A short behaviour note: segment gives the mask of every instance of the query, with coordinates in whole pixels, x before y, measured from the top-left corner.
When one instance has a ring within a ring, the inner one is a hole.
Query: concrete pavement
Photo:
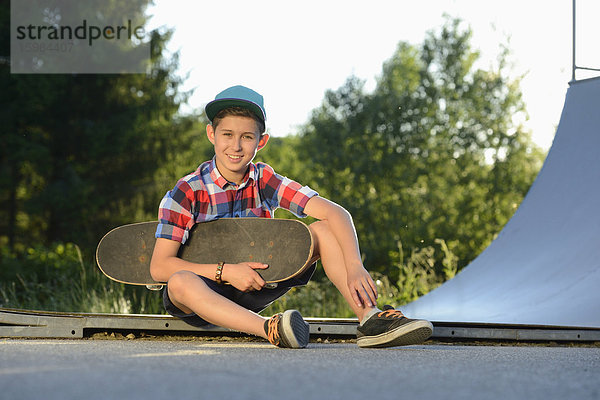
[[[600,347],[557,347],[426,345],[380,349],[360,349],[353,343],[311,343],[307,349],[297,350],[278,349],[264,342],[247,342],[240,338],[224,342],[172,340],[34,340],[8,339],[0,340],[0,398],[5,399],[146,399],[329,399],[389,399],[412,398],[426,399],[465,398],[490,399],[600,399]]]

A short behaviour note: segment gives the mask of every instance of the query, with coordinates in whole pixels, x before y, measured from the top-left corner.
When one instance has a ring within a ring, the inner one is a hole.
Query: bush
[[[120,313],[161,313],[162,303],[159,294],[142,288],[128,286],[111,281],[102,274],[93,262],[85,262],[81,251],[78,246],[72,243],[56,243],[48,247],[40,246],[32,247],[20,252],[11,252],[5,247],[0,248],[0,307],[56,311]]]
[[[106,278],[92,262],[85,262],[81,251],[77,245],[70,243],[57,243],[48,247],[38,246],[15,253],[9,251],[7,247],[0,247],[0,307],[55,311],[134,314],[164,314],[160,292],[150,291],[145,288],[116,283]],[[416,299],[453,277],[457,270],[457,258],[445,241],[439,239],[434,242],[438,245],[414,249],[406,258],[401,242],[398,243],[398,250],[392,254],[399,277],[395,283],[387,276],[377,273],[371,273],[377,285],[379,294],[378,304],[381,308],[385,304],[400,306]],[[294,288],[263,311],[263,315],[271,315],[289,309],[299,309],[305,316],[318,317],[343,318],[354,317],[353,312],[337,289],[321,274],[317,272],[316,277],[307,286]],[[442,271],[436,271],[435,265],[443,265]]]
[[[398,241],[398,250],[392,253],[392,259],[396,260],[395,266],[399,275],[395,285],[390,281],[389,277],[378,273],[373,274],[379,293],[378,303],[387,304],[403,305],[413,301],[434,289],[447,280],[455,276],[458,270],[458,258],[452,251],[444,240],[436,238],[435,243],[439,245],[439,251],[433,246],[413,249],[410,255],[405,259],[402,243]],[[435,266],[440,264],[437,260],[441,258],[442,272],[436,271]]]

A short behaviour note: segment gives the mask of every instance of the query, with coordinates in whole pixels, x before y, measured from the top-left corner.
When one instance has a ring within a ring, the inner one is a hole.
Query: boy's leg
[[[255,313],[244,308],[210,289],[203,280],[194,273],[183,271],[173,275],[169,281],[167,288],[170,299],[177,308],[186,313],[194,313],[212,324],[259,336],[268,339],[263,327],[266,319]]]
[[[325,272],[329,279],[343,296],[360,321],[375,307],[361,307],[357,306],[353,299],[347,284],[347,274],[342,251],[335,237],[328,227],[328,223],[324,221],[317,221],[310,225],[311,232],[316,239],[314,251],[315,256],[319,256]]]
[[[400,311],[388,306],[384,307],[384,312],[374,307],[360,307],[356,305],[350,293],[347,282],[347,277],[342,250],[326,222],[319,221],[310,225],[311,230],[316,238],[315,256],[320,255],[323,267],[328,277],[344,297],[359,319],[360,324],[357,330],[357,344],[361,347],[388,347],[392,346],[416,344],[423,342],[432,334],[433,326],[428,320],[417,320],[406,318]]]
[[[182,271],[173,275],[169,281],[167,287],[169,302],[183,313],[189,314],[193,313],[202,319],[215,325],[263,337],[276,346],[290,348],[303,348],[308,344],[309,336],[309,327],[298,311],[290,310],[267,319],[262,317],[256,313],[247,309],[216,292],[208,286],[206,282],[196,274],[186,271]]]

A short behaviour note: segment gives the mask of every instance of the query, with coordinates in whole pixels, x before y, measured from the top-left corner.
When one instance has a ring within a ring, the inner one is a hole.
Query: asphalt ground
[[[192,399],[360,399],[364,400],[413,398],[422,399],[596,399],[600,399],[600,347],[492,346],[473,346],[442,344],[431,344],[383,349],[359,349],[354,342],[311,342],[307,349],[293,350],[276,348],[265,342],[231,338],[216,340],[42,340],[0,339],[0,398],[5,399]]]

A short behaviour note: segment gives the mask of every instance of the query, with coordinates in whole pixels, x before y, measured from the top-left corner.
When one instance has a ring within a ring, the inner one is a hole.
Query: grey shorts
[[[263,288],[261,291],[243,292],[230,285],[220,285],[208,278],[200,277],[212,290],[247,309],[258,313],[289,291],[293,287],[306,285],[312,276],[316,267],[316,262],[302,274],[294,278],[279,283],[277,287],[272,289]],[[211,324],[193,313],[186,314],[174,305],[169,298],[167,284],[163,291],[163,303],[167,313],[182,320],[188,324],[195,327],[203,327]]]

